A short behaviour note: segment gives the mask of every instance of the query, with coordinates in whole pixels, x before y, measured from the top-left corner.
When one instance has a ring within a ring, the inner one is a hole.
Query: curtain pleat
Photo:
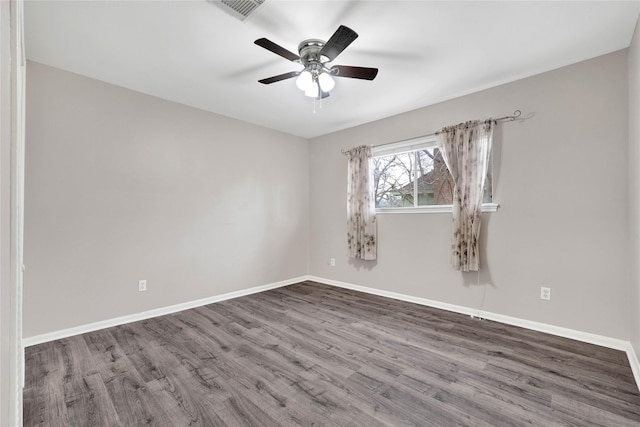
[[[491,120],[485,121],[471,121],[454,126],[446,127],[436,133],[436,140],[455,184],[453,198],[452,231],[451,258],[454,269],[462,271],[478,271],[480,266],[479,242],[481,222],[481,211],[485,184],[492,142],[492,135],[495,122]]]
[[[377,256],[377,233],[375,207],[373,192],[373,183],[371,178],[369,162],[371,155],[371,148],[367,146],[359,146],[347,151],[348,161],[347,217],[347,241],[350,258],[368,260],[375,260]]]

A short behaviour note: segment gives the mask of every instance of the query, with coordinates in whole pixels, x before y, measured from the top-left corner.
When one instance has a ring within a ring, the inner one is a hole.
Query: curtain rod
[[[496,122],[503,121],[513,121],[519,118],[522,114],[521,110],[515,110],[513,114],[494,119],[488,119]],[[381,144],[371,147],[378,147],[397,143],[402,141],[396,141],[388,143]],[[434,136],[436,132],[429,134],[417,137],[412,139],[422,138],[427,137]],[[342,148],[341,153],[345,155],[350,151]]]

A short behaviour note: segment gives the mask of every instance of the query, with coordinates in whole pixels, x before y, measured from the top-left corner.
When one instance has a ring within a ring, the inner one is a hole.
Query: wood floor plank
[[[273,426],[394,426],[481,427],[554,426],[640,426],[640,394],[624,352],[401,301],[305,281],[269,291],[26,348],[26,372],[23,409],[25,426]]]
[[[67,408],[62,391],[53,385],[49,386],[24,388],[23,407],[23,417],[25,421],[24,425],[47,427],[70,426],[72,425],[67,412]]]
[[[640,425],[637,419],[634,420],[610,411],[603,411],[599,408],[593,406],[583,402],[578,401],[564,395],[554,395],[553,400],[552,407],[555,413],[561,413],[574,419],[576,423],[582,423],[590,425],[605,427],[615,426],[618,427],[628,427]]]
[[[84,376],[76,376],[72,379],[64,384],[64,396],[67,415],[71,425],[104,426],[120,426],[122,425],[113,405],[100,375],[96,373]]]
[[[191,375],[184,373],[184,367],[159,379],[155,379],[147,383],[149,392],[163,409],[170,425],[177,426],[203,426],[224,425],[223,421],[215,414],[215,405],[228,399],[226,392],[214,393],[215,387],[203,387],[201,382],[190,380]]]
[[[118,413],[122,426],[133,426],[146,425],[162,427],[167,426],[172,426],[163,408],[160,404],[156,396],[152,394],[148,388],[146,383],[138,381],[135,377],[125,374],[112,376],[107,380],[105,380],[105,386]],[[112,425],[118,425],[114,420]],[[88,425],[86,424],[71,424],[74,425]]]
[[[234,395],[221,404],[217,406],[215,411],[227,426],[257,427],[278,427],[281,425],[264,411],[264,410],[240,393],[235,393]]]

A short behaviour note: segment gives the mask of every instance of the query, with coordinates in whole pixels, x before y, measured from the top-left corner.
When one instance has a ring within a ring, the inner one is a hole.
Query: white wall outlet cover
[[[540,298],[544,300],[550,300],[551,298],[551,288],[545,287],[541,287],[540,292]]]
[[[145,280],[139,280],[138,284],[138,288],[139,292],[141,292],[146,291],[147,287],[147,281]]]

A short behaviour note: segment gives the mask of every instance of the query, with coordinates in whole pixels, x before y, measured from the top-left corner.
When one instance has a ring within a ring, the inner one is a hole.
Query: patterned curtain
[[[346,152],[348,159],[347,219],[347,239],[350,258],[366,260],[375,260],[377,256],[377,237],[375,207],[373,193],[373,182],[371,178],[369,163],[371,156],[371,150],[369,146],[358,146]]]
[[[454,126],[446,127],[436,133],[436,140],[454,182],[452,230],[452,264],[454,269],[462,271],[479,271],[479,241],[481,222],[480,218],[484,189],[492,142],[492,134],[495,123],[492,119],[486,121],[471,121]]]

